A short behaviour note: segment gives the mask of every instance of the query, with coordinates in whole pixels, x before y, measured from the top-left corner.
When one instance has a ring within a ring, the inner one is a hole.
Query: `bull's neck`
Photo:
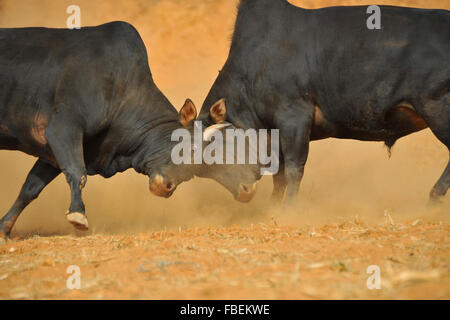
[[[171,163],[170,154],[171,156],[171,136],[174,130],[175,130],[181,127],[177,121],[171,121],[159,125],[146,132],[138,148],[133,153],[131,166],[138,172],[149,175],[153,168],[165,166]]]
[[[172,132],[179,127],[177,111],[160,91],[155,86],[155,90],[150,90],[142,96],[126,103],[115,113],[111,123],[112,131],[110,139],[118,142],[115,146],[116,151],[111,161],[118,168],[123,169],[127,166],[134,169],[139,173],[148,174],[149,167],[159,165],[164,162],[167,162],[167,147],[169,146]]]

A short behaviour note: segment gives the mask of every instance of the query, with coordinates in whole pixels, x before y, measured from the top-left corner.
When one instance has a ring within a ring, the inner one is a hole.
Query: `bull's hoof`
[[[81,213],[77,212],[70,212],[72,213],[67,213],[66,216],[67,220],[77,229],[81,231],[87,231],[88,229],[88,221],[85,215]]]
[[[4,244],[8,239],[9,238],[9,234],[4,231],[5,230],[0,228],[0,246]]]
[[[429,208],[438,207],[443,204],[443,196],[437,194],[433,192],[430,194],[429,200],[427,204],[427,205]]]
[[[441,198],[430,198],[427,204],[427,207],[430,208],[435,208],[441,206],[443,202]]]
[[[6,241],[9,237],[9,232],[6,232],[4,227],[3,223],[0,222],[0,245],[1,245],[6,242]]]
[[[443,187],[435,186],[431,191],[429,197],[428,206],[431,207],[435,207],[443,204],[443,201],[447,191],[447,188]]]

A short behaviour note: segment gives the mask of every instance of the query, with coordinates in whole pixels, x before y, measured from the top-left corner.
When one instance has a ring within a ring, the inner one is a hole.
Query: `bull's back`
[[[420,116],[423,105],[429,100],[450,91],[450,13],[444,10],[428,10],[381,6],[381,30],[369,30],[365,25],[365,7],[333,8],[317,12],[324,26],[318,31],[323,41],[316,53],[320,63],[314,66],[312,83],[315,90],[314,94],[323,117],[335,124],[337,137],[381,140],[392,139],[425,128],[426,124]],[[327,18],[336,17],[327,22]]]
[[[281,0],[275,1],[243,2],[239,10],[229,56],[222,72],[204,103],[210,104],[220,98],[220,88],[233,88],[225,82],[243,79],[248,90],[246,100],[256,102],[251,108],[269,124],[277,108],[277,101],[304,99],[312,100],[316,105],[315,138],[337,137],[370,140],[389,140],[425,128],[426,124],[420,117],[420,110],[428,99],[448,93],[450,86],[450,13],[445,10],[431,10],[386,6],[381,6],[381,30],[369,30],[366,24],[368,17],[367,6],[333,7],[311,10],[300,9]]]
[[[86,27],[79,30],[35,28],[0,29],[0,125],[3,129],[0,133],[0,148],[6,148],[6,138],[10,149],[13,139],[19,148],[29,144],[35,149],[45,143],[44,130],[58,108],[73,108],[74,112],[82,113],[81,117],[91,122],[91,126],[96,127],[94,122],[103,120],[108,111],[104,109],[111,105],[117,91],[114,87],[122,85],[116,79],[130,82],[139,75],[138,69],[144,74],[149,74],[145,48],[139,36],[132,26],[122,22],[115,22],[95,27]]]
[[[450,75],[450,12],[443,10],[427,10],[408,8],[381,6],[381,30],[369,30],[366,26],[366,7],[354,7],[332,8],[314,13],[322,25],[315,29],[316,36],[320,41],[311,52],[307,49],[308,53],[316,54],[317,62],[312,68],[314,85],[320,86],[319,82],[326,82],[330,87],[326,88],[346,99],[348,94],[355,97],[355,92],[359,94],[373,92],[380,98],[385,96],[398,94],[413,95],[414,92],[432,90],[436,83],[447,79]]]
[[[304,10],[291,6],[283,12],[284,17],[276,28],[270,28],[261,47],[270,48],[262,51],[261,58],[252,56],[252,61],[265,64],[253,69],[272,71],[266,76],[288,96],[302,98],[306,96],[316,102],[316,138],[337,137],[370,140],[385,140],[423,129],[426,125],[420,117],[420,110],[427,100],[450,91],[450,13],[445,10],[431,10],[386,6],[381,6],[381,30],[369,30],[366,25],[367,17],[367,6],[332,7],[315,10]],[[237,48],[236,52],[250,52]]]

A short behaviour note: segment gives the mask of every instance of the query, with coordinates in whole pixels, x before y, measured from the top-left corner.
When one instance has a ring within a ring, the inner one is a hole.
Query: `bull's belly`
[[[2,137],[0,134],[0,150],[19,150],[20,144],[19,146],[19,142],[17,139],[9,137]]]
[[[316,105],[314,120],[311,131],[311,140],[318,140],[328,138],[352,139],[366,141],[384,141],[389,145],[395,143],[395,140],[410,134],[427,128],[428,126],[422,117],[410,106],[406,104],[396,106],[388,110],[377,118],[364,119],[358,119],[354,123],[342,121],[341,119],[330,119],[327,115],[322,113],[321,109]]]
[[[6,125],[0,123],[0,149],[7,150],[19,150],[20,146],[20,141],[13,135],[11,133],[9,129]]]

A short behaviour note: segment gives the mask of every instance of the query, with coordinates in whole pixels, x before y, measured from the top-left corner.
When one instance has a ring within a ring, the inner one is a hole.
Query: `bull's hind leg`
[[[449,162],[444,172],[438,181],[433,188],[430,194],[430,201],[431,203],[435,203],[439,201],[447,192],[450,186],[450,154],[449,157]]]
[[[430,196],[430,203],[437,203],[446,193],[450,186],[450,93],[445,95],[440,100],[434,100],[425,104],[424,111],[424,118],[427,123],[434,134],[447,148],[449,151],[449,161],[443,173],[431,191]]]
[[[12,228],[15,222],[25,207],[38,197],[40,193],[53,179],[59,175],[60,170],[41,160],[38,160],[29,173],[17,199],[5,216],[0,221],[0,238],[9,237]]]
[[[84,231],[88,230],[88,221],[85,214],[85,207],[82,198],[82,192],[87,180],[83,150],[83,135],[82,130],[75,125],[73,120],[58,113],[52,120],[46,130],[46,137],[49,145],[55,157],[57,163],[59,167],[64,174],[71,190],[71,203],[68,211],[66,215],[67,220],[77,229]]]

